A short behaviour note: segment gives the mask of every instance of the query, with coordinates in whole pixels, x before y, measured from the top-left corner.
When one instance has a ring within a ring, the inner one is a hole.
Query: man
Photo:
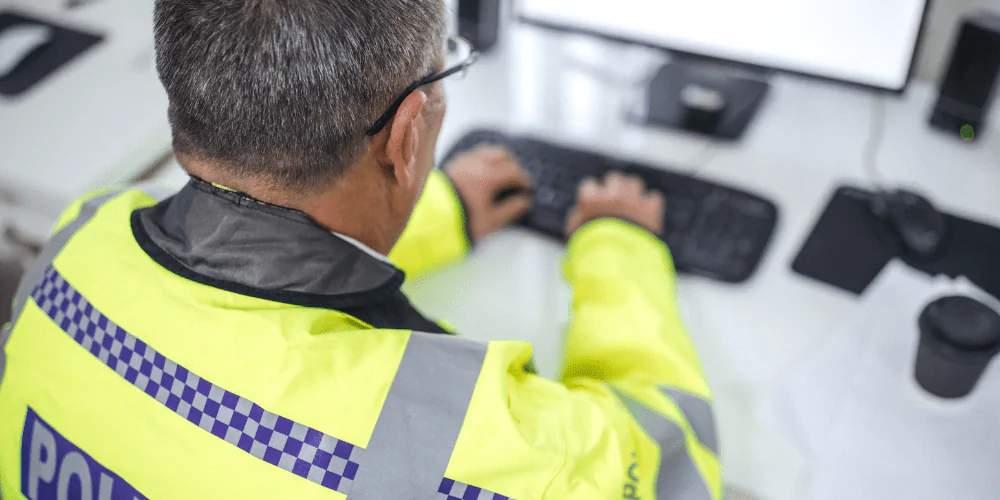
[[[484,147],[457,158],[441,171],[431,168],[446,104],[440,78],[467,67],[468,60],[453,66],[442,57],[444,10],[440,0],[158,0],[155,7],[157,66],[169,98],[176,155],[193,180],[170,197],[144,187],[96,193],[70,206],[20,290],[5,341],[0,396],[0,475],[4,498],[140,498],[563,499],[719,499],[723,488],[707,384],[675,307],[673,263],[660,239],[663,200],[634,178],[613,175],[581,185],[578,205],[568,219],[565,273],[574,293],[563,377],[557,383],[531,373],[531,345],[517,342],[478,343],[460,338],[418,313],[399,289],[403,279],[459,259],[475,243],[528,211],[530,181],[506,151]],[[513,186],[523,192],[498,203],[496,194]]]

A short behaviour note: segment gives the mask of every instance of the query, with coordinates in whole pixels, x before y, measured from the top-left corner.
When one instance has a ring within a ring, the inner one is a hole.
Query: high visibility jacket
[[[568,243],[564,271],[573,291],[572,319],[566,334],[565,370],[558,382],[531,372],[532,346],[523,342],[474,342],[449,333],[413,308],[399,289],[405,273],[422,273],[461,257],[468,249],[460,201],[443,175],[433,173],[404,236],[387,260],[318,226],[302,213],[258,202],[242,194],[196,180],[168,197],[147,186],[95,193],[69,207],[18,293],[13,324],[0,336],[0,482],[3,498],[114,498],[477,499],[721,499],[722,480],[708,387],[675,305],[675,273],[666,246],[646,231],[619,220],[597,220],[580,229]]]

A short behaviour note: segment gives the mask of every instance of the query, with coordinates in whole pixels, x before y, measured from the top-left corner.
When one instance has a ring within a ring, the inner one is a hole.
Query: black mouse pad
[[[9,11],[0,12],[0,36],[7,28],[21,24],[40,24],[48,26],[53,29],[52,41],[30,54],[8,75],[0,79],[0,95],[13,97],[25,92],[101,41],[101,36],[82,32],[56,25],[48,21]]]
[[[857,294],[861,294],[891,259],[898,258],[915,268],[933,275],[964,276],[993,296],[1000,297],[1000,229],[978,222],[947,214],[947,233],[939,251],[933,258],[921,258],[908,254],[892,227],[871,213],[870,204],[875,193],[857,188],[845,186],[838,188],[793,263],[791,269],[800,274]]]

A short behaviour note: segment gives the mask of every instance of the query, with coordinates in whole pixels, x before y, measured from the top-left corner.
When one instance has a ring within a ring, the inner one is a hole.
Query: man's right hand
[[[666,203],[662,194],[658,192],[647,192],[644,183],[640,178],[614,171],[607,174],[603,180],[587,179],[579,187],[576,206],[571,210],[567,218],[566,234],[568,238],[584,224],[596,219],[609,217],[621,219],[640,226],[659,236],[663,231],[664,208]]]

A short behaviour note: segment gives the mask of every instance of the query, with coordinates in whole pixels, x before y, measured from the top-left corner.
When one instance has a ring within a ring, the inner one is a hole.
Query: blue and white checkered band
[[[170,360],[118,326],[97,310],[51,266],[45,272],[43,281],[34,289],[32,296],[42,311],[81,346],[129,382],[183,418],[255,457],[327,488],[347,494],[363,461],[364,449],[266,410],[249,400],[215,385]]]
[[[397,392],[397,384],[408,383],[415,386],[402,392],[415,393],[426,387],[440,387],[450,396],[448,406],[436,410],[455,419],[447,434],[442,434],[438,421],[427,427],[402,428],[426,422],[413,422],[420,419],[397,407],[396,412],[408,413],[404,423],[377,424],[367,450],[271,412],[247,399],[214,384],[172,361],[120,327],[99,311],[75,289],[51,265],[44,271],[42,282],[30,293],[39,308],[76,342],[123,378],[173,412],[204,430],[257,458],[329,489],[364,499],[395,497],[412,486],[404,475],[394,483],[378,472],[379,468],[411,467],[431,491],[445,470],[482,362],[486,346],[475,347],[475,354],[465,361],[471,368],[465,373],[442,372],[440,380],[417,380],[422,366],[445,363],[451,353],[439,346],[431,350],[445,358],[400,363],[419,372],[396,378],[387,401],[398,403],[406,399]],[[505,496],[444,477],[437,488],[436,497],[440,500],[511,500]],[[453,343],[457,340],[436,336],[418,337],[408,345],[416,350],[431,338]],[[401,443],[394,438],[396,430],[412,438],[416,443]],[[461,391],[447,384],[464,383],[464,400],[453,396]],[[412,460],[414,453],[424,453],[421,463],[397,462],[393,460]],[[398,416],[384,409],[380,419],[392,420]],[[454,347],[456,356],[473,352],[466,347]],[[420,448],[421,436],[435,445]],[[419,451],[395,451],[408,446],[417,446]]]
[[[513,500],[508,497],[449,479],[445,478],[441,483],[438,492],[441,495],[437,497],[440,500]]]

